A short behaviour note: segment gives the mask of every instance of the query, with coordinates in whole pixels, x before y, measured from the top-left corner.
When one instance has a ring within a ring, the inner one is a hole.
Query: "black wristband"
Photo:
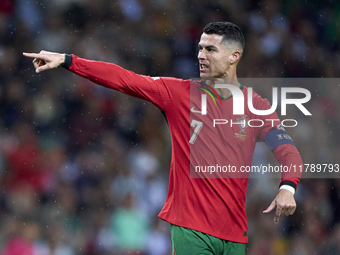
[[[296,191],[297,186],[294,182],[286,180],[284,182],[283,180],[280,186],[285,185],[287,185],[292,186]]]
[[[69,69],[72,63],[72,59],[73,59],[71,54],[64,54],[65,56],[65,60],[63,64],[61,66],[67,69]]]

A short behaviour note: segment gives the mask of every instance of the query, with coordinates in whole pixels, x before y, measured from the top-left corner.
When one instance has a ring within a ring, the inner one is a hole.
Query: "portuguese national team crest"
[[[240,115],[240,118],[236,118],[237,125],[240,129],[239,133],[234,133],[235,137],[236,137],[243,141],[247,139],[251,136],[247,135],[246,129],[248,128],[248,120],[247,115]]]

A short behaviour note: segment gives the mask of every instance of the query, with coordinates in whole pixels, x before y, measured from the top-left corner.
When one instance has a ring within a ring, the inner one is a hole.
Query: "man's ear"
[[[231,53],[230,58],[230,64],[234,64],[238,62],[241,57],[241,52],[239,50],[235,50]]]

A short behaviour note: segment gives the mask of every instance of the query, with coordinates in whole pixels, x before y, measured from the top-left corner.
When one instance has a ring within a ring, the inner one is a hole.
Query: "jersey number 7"
[[[198,134],[202,128],[203,126],[203,122],[198,121],[193,119],[191,123],[191,125],[194,129],[195,128],[193,133],[189,141],[190,144],[194,144],[197,138]]]

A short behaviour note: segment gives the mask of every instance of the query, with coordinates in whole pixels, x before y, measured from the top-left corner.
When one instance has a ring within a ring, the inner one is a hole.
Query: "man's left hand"
[[[282,216],[288,216],[294,214],[296,208],[296,204],[293,193],[290,191],[285,189],[281,189],[278,194],[267,209],[263,211],[263,213],[267,213],[271,212],[275,207],[276,209],[276,213],[274,218],[274,222],[277,223],[279,222],[279,218]]]

